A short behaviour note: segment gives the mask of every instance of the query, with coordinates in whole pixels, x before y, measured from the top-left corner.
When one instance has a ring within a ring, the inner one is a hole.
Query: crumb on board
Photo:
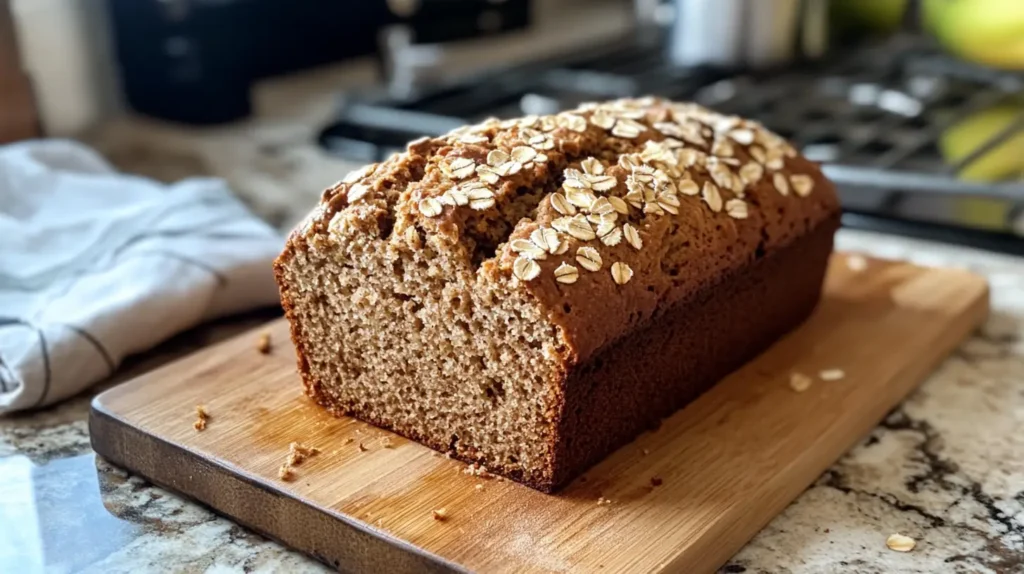
[[[484,490],[484,485],[479,483],[475,485],[475,490],[480,491]]]
[[[257,341],[256,348],[259,353],[264,354],[268,354],[271,350],[271,338],[269,332],[262,332]]]
[[[197,418],[192,427],[197,431],[202,431],[206,429],[208,421],[210,417],[204,405],[196,405],[195,410]]]
[[[658,487],[662,485],[663,484],[663,480],[659,477],[655,476],[650,479],[650,482],[653,487]]]
[[[646,448],[645,448],[641,451],[644,456],[645,456],[650,454],[650,450]]]
[[[819,374],[819,378],[824,381],[837,381],[842,379],[845,377],[845,373],[843,370],[836,368],[822,370]]]
[[[392,438],[385,436],[381,438],[380,442],[382,447],[385,448],[393,448]]]
[[[484,466],[477,463],[472,463],[462,470],[463,473],[485,479],[493,478],[493,475]]]
[[[612,500],[606,498],[602,496],[598,498],[597,503],[598,506],[607,506],[612,504]]]
[[[434,520],[439,521],[444,521],[450,517],[446,508],[440,508],[432,511],[432,515]]]
[[[356,440],[352,437],[348,437],[344,442],[345,445],[350,444],[354,442]]]
[[[868,261],[864,256],[856,254],[852,254],[846,257],[846,266],[852,271],[857,272],[861,272],[867,269],[868,265]]]
[[[321,451],[315,447],[306,447],[297,442],[291,442],[289,448],[288,465],[293,466],[301,465],[306,459],[318,455]]]
[[[279,468],[278,473],[278,478],[286,482],[294,480],[295,476],[295,472],[292,466],[286,463]]]
[[[795,392],[803,392],[809,389],[813,381],[810,377],[801,373],[794,372],[790,376],[789,385]]]
[[[358,443],[358,448],[360,452],[364,452],[368,451],[368,448],[361,442]]]
[[[916,540],[910,537],[897,533],[889,535],[886,541],[886,546],[893,551],[902,552],[910,552],[916,545]]]

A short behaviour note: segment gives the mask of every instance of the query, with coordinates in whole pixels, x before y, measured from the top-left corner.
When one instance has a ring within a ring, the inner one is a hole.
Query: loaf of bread
[[[275,268],[306,394],[335,414],[354,416],[538,489],[551,492],[690,401],[804,320],[817,303],[840,212],[833,186],[786,141],[754,122],[720,115],[696,105],[647,98],[591,104],[558,115],[486,122],[409,144],[407,151],[353,173],[324,192],[321,203],[290,236]]]

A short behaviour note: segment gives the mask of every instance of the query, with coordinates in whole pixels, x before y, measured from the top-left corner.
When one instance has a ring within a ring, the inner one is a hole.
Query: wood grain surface
[[[854,271],[838,254],[832,260],[823,303],[808,322],[654,430],[619,450],[557,495],[545,495],[512,482],[467,475],[464,464],[437,455],[425,447],[351,419],[333,419],[303,397],[295,370],[294,355],[283,320],[200,352],[102,394],[94,401],[90,424],[94,449],[108,459],[339,569],[364,572],[478,571],[483,572],[709,572],[720,566],[908,394],[988,313],[988,288],[983,279],[966,271],[922,268],[903,263],[869,260],[866,269]],[[298,467],[292,482],[277,478],[293,440],[323,451]],[[204,404],[210,416],[206,431],[193,430],[196,404]],[[795,371],[815,379],[808,390],[797,392],[789,384]],[[273,343],[270,354],[257,352],[257,339],[268,331]],[[834,368],[844,371],[842,380],[822,381],[817,374]],[[436,520],[433,511],[444,508],[448,518]]]

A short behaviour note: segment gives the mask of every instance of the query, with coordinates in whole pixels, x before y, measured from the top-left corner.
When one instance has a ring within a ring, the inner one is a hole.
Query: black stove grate
[[[848,225],[974,245],[1024,255],[1024,173],[1009,181],[979,184],[960,180],[956,174],[980,155],[980,151],[950,166],[939,151],[939,140],[945,130],[971,114],[1006,101],[1016,101],[1022,112],[978,150],[989,150],[1024,132],[1024,74],[991,70],[946,56],[926,39],[911,35],[900,35],[834,56],[826,61],[755,73],[733,70],[676,67],[664,55],[661,38],[650,34],[587,50],[585,55],[545,61],[464,79],[399,100],[381,93],[344,94],[338,120],[323,130],[319,140],[325,148],[354,159],[374,162],[404,148],[406,142],[424,135],[439,135],[468,122],[532,114],[555,113],[587,101],[652,94],[679,100],[694,100],[717,110],[755,119],[794,142],[809,158],[822,162],[828,175],[839,185]]]

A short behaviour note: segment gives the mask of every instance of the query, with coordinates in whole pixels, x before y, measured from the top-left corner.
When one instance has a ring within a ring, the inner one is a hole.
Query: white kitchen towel
[[[170,185],[117,172],[95,152],[78,143],[61,140],[41,140],[0,147],[0,414],[43,406],[68,398],[111,374],[125,356],[149,348],[183,330],[213,318],[274,303],[278,299],[270,264],[283,243],[278,233],[252,215],[220,180],[197,178]]]

